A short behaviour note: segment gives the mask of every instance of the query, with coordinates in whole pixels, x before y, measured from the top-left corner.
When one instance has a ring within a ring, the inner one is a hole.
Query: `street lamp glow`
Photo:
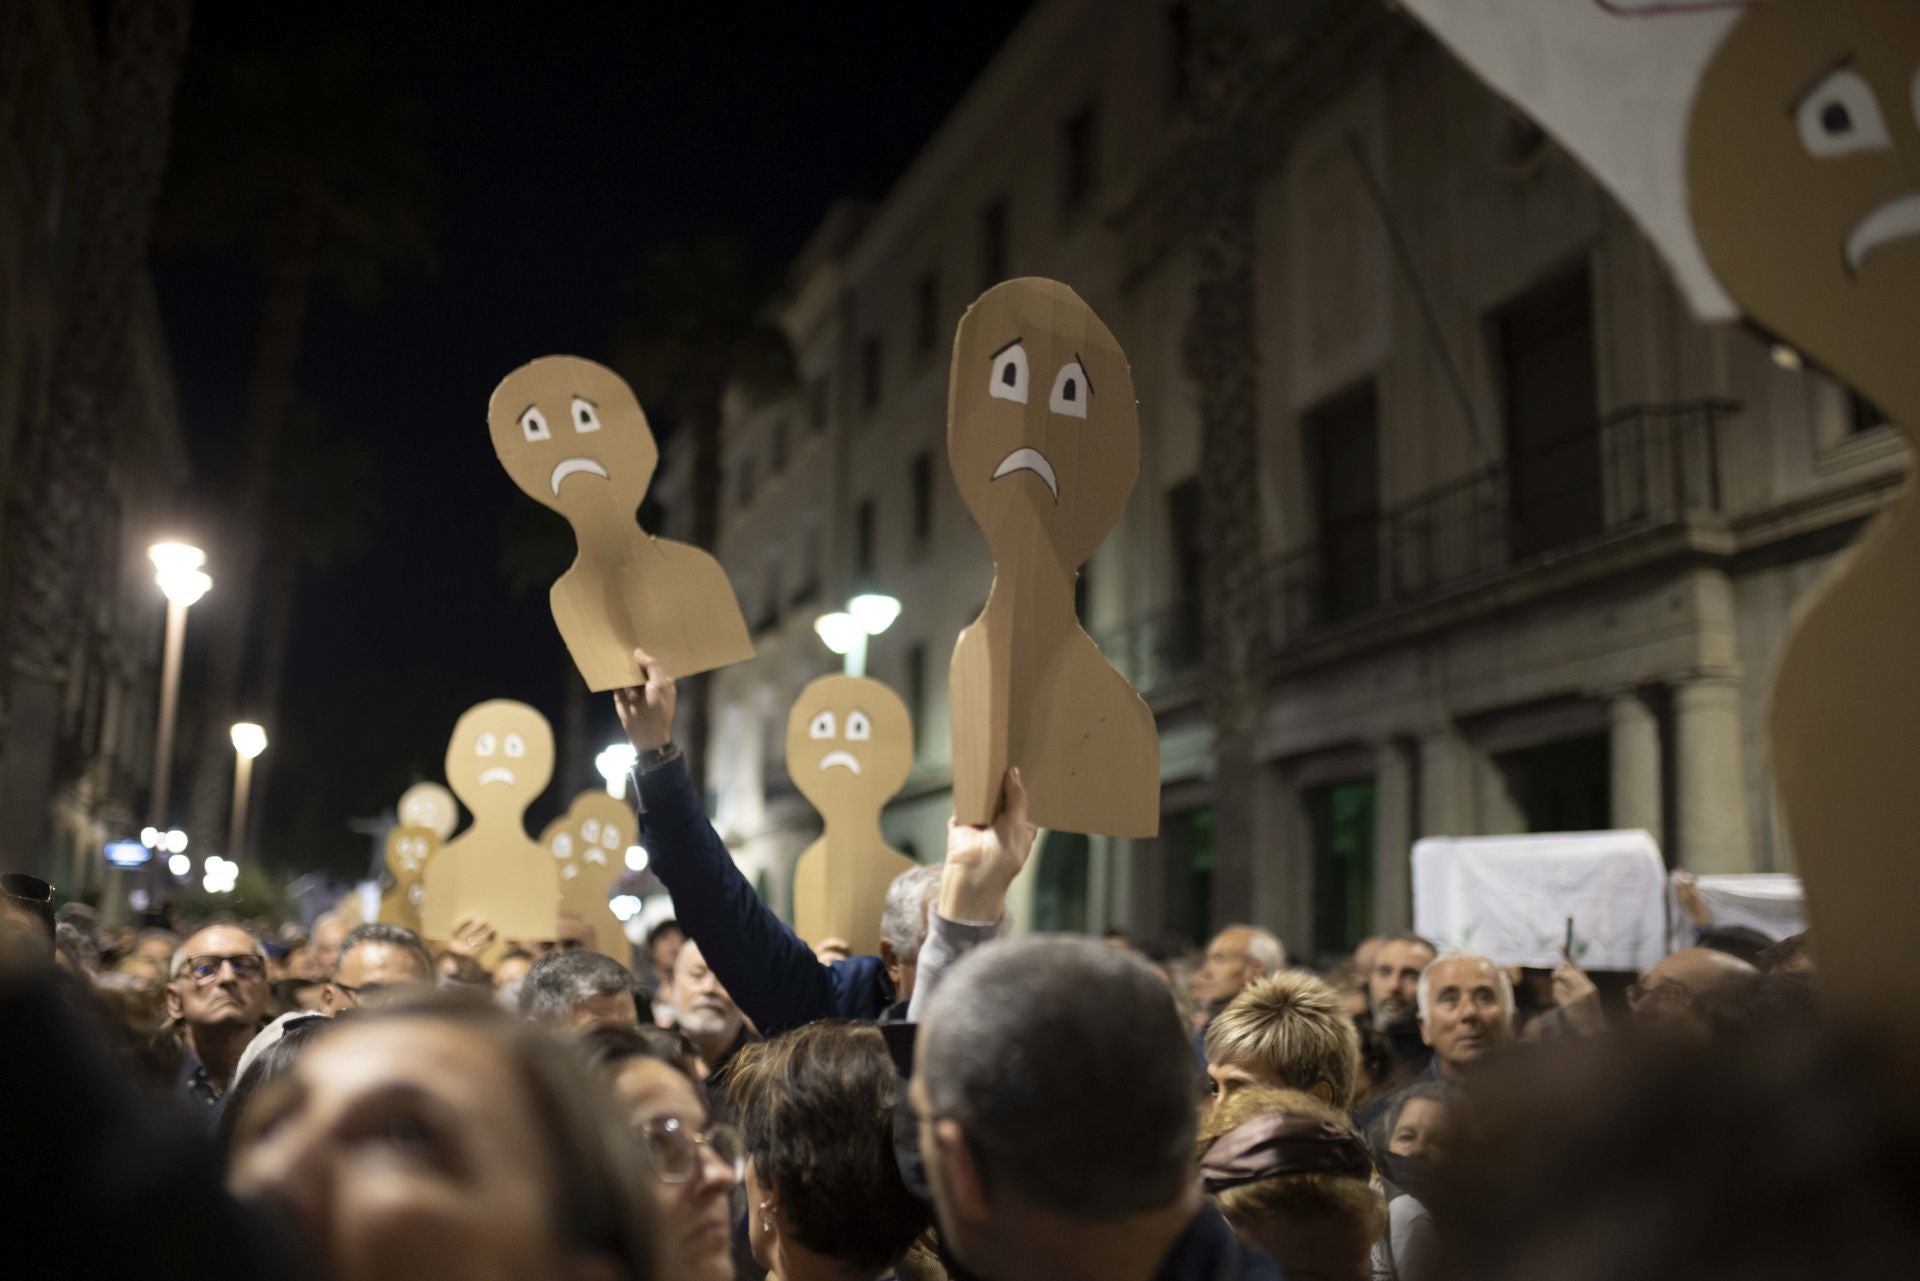
[[[171,854],[181,854],[187,849],[189,842],[188,835],[181,829],[172,829],[163,834],[164,848]]]
[[[865,632],[859,622],[850,612],[833,612],[821,616],[815,620],[814,629],[826,646],[836,654],[847,655],[864,640]]]
[[[625,922],[631,919],[641,910],[642,900],[634,895],[618,895],[609,900],[609,908],[618,920]]]
[[[155,827],[149,826],[143,828],[140,834],[140,839],[143,845],[151,849],[158,848],[164,844],[166,834]]]
[[[170,542],[151,545],[147,554],[159,574],[182,573],[204,568],[206,559],[204,551],[189,544]]]
[[[183,877],[191,873],[192,863],[190,858],[183,854],[174,854],[169,857],[167,866],[170,872],[177,877]]]
[[[211,580],[201,567],[205,564],[205,554],[200,548],[178,543],[160,543],[149,548],[149,557],[156,569],[155,581],[169,601],[182,607],[189,607],[198,601],[211,588]]]
[[[237,753],[244,758],[251,759],[258,757],[267,747],[267,737],[263,727],[253,722],[240,722],[231,726],[230,733],[231,740]]]
[[[882,593],[866,593],[853,597],[849,604],[848,611],[865,634],[875,636],[885,632],[898,618],[902,609],[901,602],[896,598]]]
[[[596,768],[604,779],[608,793],[617,798],[624,796],[625,782],[637,759],[637,750],[629,743],[622,742],[609,745],[595,757]]]
[[[636,873],[645,871],[649,865],[650,859],[648,852],[643,846],[634,845],[627,848],[625,855],[625,864],[628,870]]]

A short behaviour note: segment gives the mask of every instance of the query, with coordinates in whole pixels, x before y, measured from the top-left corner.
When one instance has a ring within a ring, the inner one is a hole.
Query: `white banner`
[[[1806,929],[1804,891],[1799,877],[1791,874],[1725,874],[1696,876],[1694,881],[1701,898],[1711,915],[1713,927],[1744,926],[1757,930],[1778,942]],[[1688,919],[1675,902],[1675,920],[1684,924]]]
[[[1574,959],[1586,969],[1643,971],[1666,953],[1667,874],[1657,846],[1648,832],[1636,830],[1469,838],[1427,838],[1414,844],[1412,859],[1415,929],[1443,950],[1484,954],[1500,964],[1544,968],[1557,967],[1571,918]]]

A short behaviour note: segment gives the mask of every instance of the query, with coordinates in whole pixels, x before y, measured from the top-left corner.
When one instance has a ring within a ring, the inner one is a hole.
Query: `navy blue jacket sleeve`
[[[759,898],[710,824],[692,786],[684,757],[635,776],[643,839],[653,871],[672,895],[677,920],[741,1010],[766,1037],[824,1018],[875,1019],[891,1000],[878,957],[858,957],[826,966]]]

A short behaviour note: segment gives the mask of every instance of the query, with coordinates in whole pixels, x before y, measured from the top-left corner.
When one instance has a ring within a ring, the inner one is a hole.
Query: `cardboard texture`
[[[1159,748],[1152,712],[1081,627],[1074,608],[1076,575],[1119,519],[1137,476],[1141,448],[1137,410],[1128,362],[1110,331],[1071,289],[1050,279],[1024,278],[999,284],[976,300],[957,327],[949,385],[947,451],[958,489],[987,541],[996,570],[984,612],[958,638],[950,670],[955,818],[970,825],[991,821],[1007,767],[1021,768],[1035,825],[1054,830],[1136,837],[1156,835],[1159,815]]]
[[[458,805],[452,793],[442,785],[431,781],[415,783],[403,793],[397,805],[398,822],[401,826],[421,827],[430,830],[440,843],[444,843],[452,834],[458,824]]]
[[[396,826],[388,832],[385,848],[385,863],[393,883],[382,893],[378,918],[380,923],[398,925],[419,933],[421,926],[420,909],[425,896],[422,882],[426,866],[439,851],[442,837],[429,826]],[[450,793],[445,793],[447,805],[452,807],[453,799]],[[404,796],[401,811],[406,812]]]
[[[1670,0],[1405,0],[1408,7],[1486,79],[1536,117],[1622,198],[1673,263],[1701,315],[1742,314],[1873,400],[1913,444],[1920,407],[1920,133],[1915,132],[1915,68],[1920,65],[1920,6],[1909,0],[1775,0],[1750,4]],[[1911,834],[1920,828],[1920,789],[1913,785],[1914,734],[1920,726],[1920,664],[1913,662],[1913,638],[1920,633],[1920,526],[1910,491],[1881,516],[1804,601],[1774,678],[1769,719],[1772,764],[1817,936],[1847,943],[1822,950],[1820,975],[1833,997],[1856,1012],[1920,1029],[1920,985],[1899,952],[1920,897],[1920,860],[1912,857]]]
[[[787,768],[794,784],[823,817],[824,834],[803,852],[795,867],[794,918],[796,933],[810,942],[837,937],[847,941],[855,954],[877,954],[885,896],[894,878],[916,864],[887,843],[880,826],[880,812],[905,782],[912,765],[913,737],[910,715],[903,701],[889,687],[868,678],[829,674],[806,685],[789,712],[786,741]]]
[[[658,450],[646,418],[624,379],[598,363],[571,356],[547,356],[516,369],[497,386],[489,403],[489,431],[498,457],[517,487],[570,522],[579,550],[574,564],[554,585],[549,597],[556,625],[580,673],[595,693],[642,683],[631,652],[643,647],[676,679],[750,659],[754,653],[746,625],[725,570],[701,548],[650,536],[637,525],[636,514],[657,466]]]
[[[612,890],[623,873],[626,850],[637,841],[638,821],[632,805],[597,788],[578,794],[566,813],[549,824],[540,837],[540,845],[551,855],[561,882],[561,910],[581,917],[595,933],[595,950],[626,965],[631,963],[631,947],[622,924],[609,907]]]
[[[487,921],[505,938],[534,940],[554,938],[560,899],[560,878],[551,858],[524,830],[524,810],[550,781],[554,760],[554,739],[547,720],[534,708],[512,700],[491,700],[469,709],[456,723],[446,752],[445,773],[453,791],[473,816],[473,822],[431,859],[423,876],[422,934],[429,939],[447,940],[458,917],[470,915]]]

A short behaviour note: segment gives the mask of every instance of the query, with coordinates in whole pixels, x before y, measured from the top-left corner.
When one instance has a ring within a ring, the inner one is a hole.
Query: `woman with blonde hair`
[[[1318,978],[1303,971],[1285,971],[1250,982],[1213,1020],[1205,1035],[1207,1072],[1217,1096],[1224,1096],[1245,1085],[1261,1084],[1303,1091],[1343,1113],[1352,1110],[1360,1084],[1360,1051],[1358,1034],[1338,992]]]

